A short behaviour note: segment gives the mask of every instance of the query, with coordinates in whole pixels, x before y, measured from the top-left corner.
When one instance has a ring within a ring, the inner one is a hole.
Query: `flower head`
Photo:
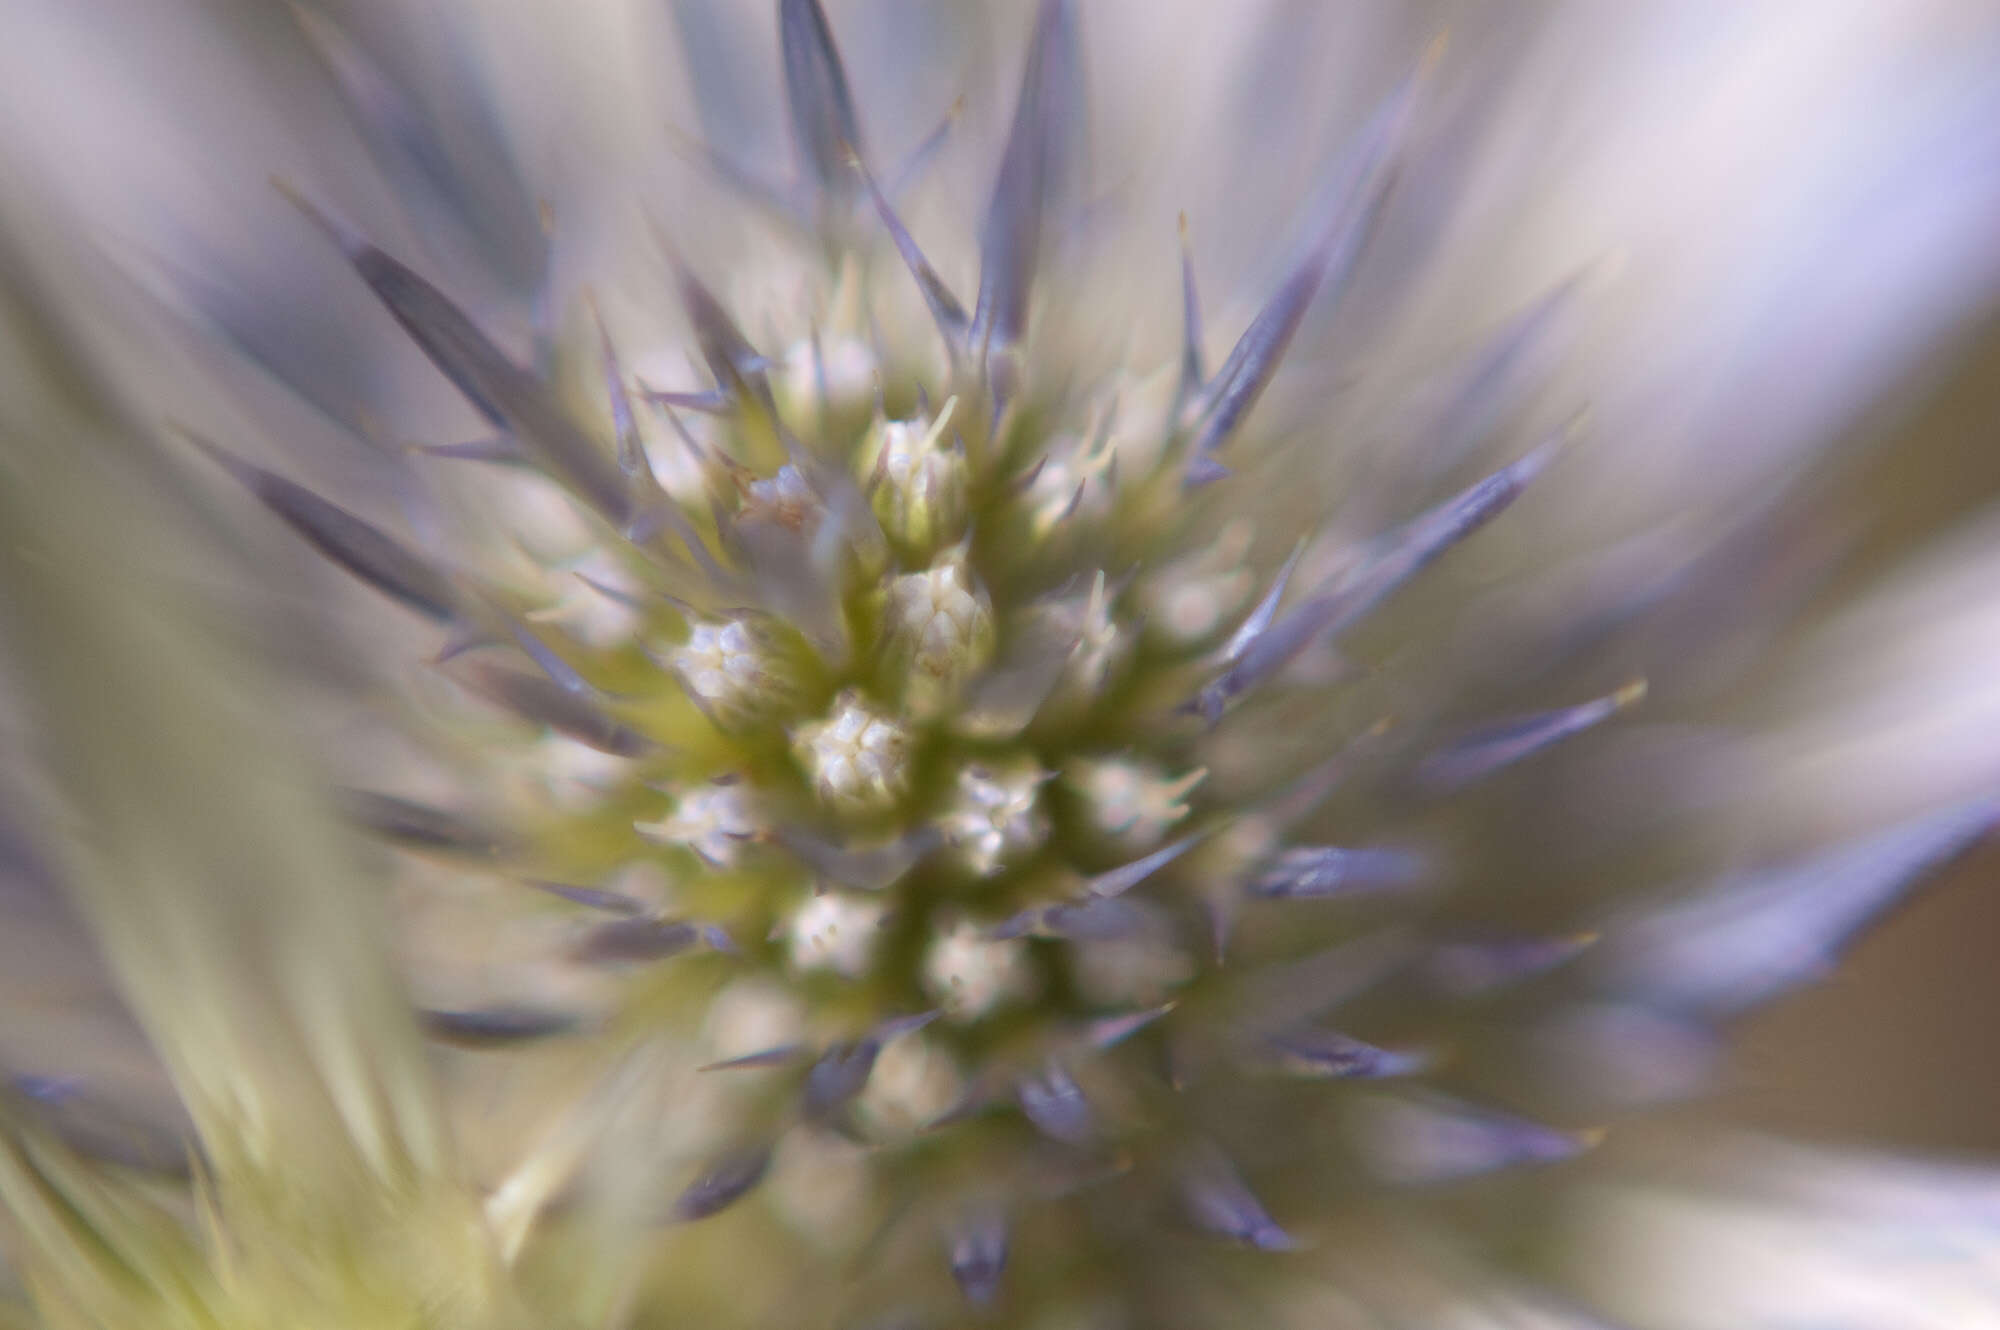
[[[563,1315],[752,1324],[955,1317],[964,1304],[1019,1323],[1198,1324],[1305,1306],[1385,1245],[1414,1265],[1483,1187],[1565,1168],[1599,1144],[1604,1113],[1694,1088],[1724,1022],[1816,975],[1869,920],[1989,833],[2000,806],[1984,796],[1730,879],[1606,898],[1569,882],[1597,865],[1496,829],[1514,811],[1543,831],[1562,814],[1534,773],[1628,725],[1678,658],[1619,631],[1672,589],[1616,576],[1549,634],[1470,659],[1454,626],[1506,618],[1489,586],[1537,573],[1535,494],[1588,440],[1576,404],[1518,430],[1521,366],[1579,291],[1568,281],[1499,328],[1443,390],[1388,415],[1400,436],[1324,511],[1327,458],[1283,383],[1312,321],[1356,298],[1411,179],[1425,180],[1443,70],[1433,42],[1350,136],[1290,255],[1214,357],[1185,222],[1177,336],[1162,355],[1112,353],[1077,330],[1095,293],[1065,247],[1090,218],[1075,183],[1083,150],[1081,6],[1038,4],[976,219],[977,286],[948,280],[903,216],[907,190],[866,135],[868,99],[819,0],[780,0],[775,15],[795,179],[773,188],[718,154],[708,163],[795,235],[728,282],[659,227],[684,354],[634,354],[603,320],[526,368],[434,280],[305,189],[284,189],[492,436],[427,450],[441,488],[474,467],[504,496],[477,537],[418,541],[204,438],[217,467],[324,556],[429,625],[429,669],[458,685],[417,727],[454,771],[441,800],[357,790],[348,817],[394,848],[382,867],[409,913],[492,920],[475,982],[436,962],[472,935],[463,925],[410,950],[408,973],[430,1035],[548,1066],[477,1198],[439,1158],[407,1170],[472,1256],[453,1324],[505,1323],[520,1304]],[[224,1275],[165,1303],[190,1324],[302,1319]],[[554,504],[575,541],[505,540],[507,514]],[[20,1210],[47,1179],[21,1145],[0,1190]],[[397,1262],[386,1319],[427,1302]],[[363,1092],[334,1066],[314,1069],[334,1099]]]

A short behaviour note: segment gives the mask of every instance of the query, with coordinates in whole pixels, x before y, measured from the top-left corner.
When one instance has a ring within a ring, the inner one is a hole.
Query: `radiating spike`
[[[484,267],[516,290],[544,283],[548,269],[545,230],[537,227],[535,202],[504,146],[500,129],[482,99],[462,100],[451,110],[418,95],[391,75],[389,68],[324,14],[336,6],[292,0],[286,5],[331,74],[354,125],[401,200],[425,229],[434,230],[441,219],[457,229],[449,239],[472,241]]]
[[[844,659],[849,646],[848,623],[843,615],[837,582],[843,557],[851,547],[850,541],[868,542],[870,533],[855,510],[866,510],[866,501],[843,477],[835,478],[830,470],[803,459],[807,464],[788,463],[771,480],[754,482],[732,530],[734,553],[749,570],[758,604],[799,627],[830,660]],[[873,538],[880,540],[879,528],[873,528]]]
[[[1072,941],[1109,941],[1138,936],[1152,930],[1156,922],[1143,909],[1133,903],[1106,897],[1086,896],[1079,901],[1044,907],[1035,919],[1036,930],[1044,935]]]
[[[1477,997],[1548,972],[1573,959],[1599,940],[1600,933],[1584,932],[1561,937],[1498,939],[1439,943],[1421,966],[1424,978],[1439,989],[1457,997]]]
[[[1297,1244],[1273,1219],[1230,1164],[1216,1150],[1204,1148],[1183,1168],[1178,1183],[1183,1206],[1191,1222],[1207,1233],[1262,1250],[1279,1251],[1295,1250]]]
[[[884,1045],[906,1034],[917,1032],[932,1024],[944,1014],[940,1008],[913,1014],[888,1018],[877,1024],[871,1033],[873,1038]]]
[[[610,585],[587,574],[576,573],[577,580],[594,592],[615,604],[636,611],[646,611],[655,607],[644,596]]]
[[[1212,961],[1218,968],[1226,963],[1229,946],[1241,917],[1240,900],[1236,893],[1212,888],[1203,891],[1198,902],[1198,908],[1206,927]]]
[[[446,640],[429,662],[433,667],[441,667],[472,651],[500,644],[500,640],[487,625],[460,621],[453,625]]]
[[[703,1065],[697,1069],[702,1072],[769,1068],[788,1064],[801,1058],[808,1051],[803,1044],[787,1044]]]
[[[1120,895],[1184,854],[1207,837],[1208,832],[1198,832],[1181,838],[1160,849],[1122,866],[1094,876],[1089,880],[1088,889],[1093,896],[1104,898]]]
[[[488,438],[448,444],[416,444],[411,450],[423,456],[447,460],[459,460],[511,466],[533,466],[532,461],[510,436],[501,435]]]
[[[952,1275],[965,1299],[975,1307],[988,1307],[997,1296],[1008,1254],[1008,1232],[1004,1215],[995,1208],[983,1208],[965,1216],[955,1228],[950,1240],[949,1263]]]
[[[542,672],[549,682],[565,693],[581,699],[599,695],[597,690],[555,650],[519,622],[509,622],[509,632],[514,642]]]
[[[645,453],[620,362],[596,302],[592,300],[589,306],[598,332],[607,392],[617,444],[617,457],[620,468],[629,479],[645,482],[644,488],[653,489],[653,474]]]
[[[1399,152],[1417,87],[1414,75],[1371,117],[1346,168],[1340,206],[1328,228],[1255,317],[1201,396],[1190,453],[1190,463],[1224,446],[1270,382],[1315,296],[1327,286],[1330,299],[1337,299],[1354,273],[1361,253],[1380,216],[1394,177],[1394,159]]]
[[[499,1048],[537,1041],[571,1033],[580,1028],[581,1022],[574,1013],[532,1007],[500,1007],[491,1009],[439,1010],[427,1009],[419,1013],[421,1024],[426,1034],[439,1041],[467,1048]]]
[[[917,283],[935,323],[955,361],[965,348],[969,329],[968,317],[961,303],[926,258],[885,195],[857,157],[851,167],[860,174],[878,213],[908,271]]]
[[[2000,801],[1990,796],[1918,817],[1832,848],[1800,863],[1750,875],[1681,900],[1628,913],[1607,923],[1591,972],[1601,990],[1648,1001],[1669,1009],[1719,1017],[1732,1016],[1791,989],[1822,977],[1853,938],[1872,920],[1990,834],[2000,818]]]
[[[1191,491],[1230,477],[1234,473],[1226,466],[1207,455],[1194,454],[1189,457],[1183,479],[1183,487]]]
[[[1427,1069],[1432,1059],[1424,1053],[1392,1051],[1327,1029],[1302,1028],[1264,1037],[1264,1051],[1272,1063],[1289,1074],[1306,1079],[1386,1079],[1414,1074]]]
[[[1047,466],[1051,458],[1045,453],[1037,457],[1033,464],[1009,482],[1006,493],[1011,497],[1026,493],[1031,489]]]
[[[8,1075],[5,1080],[9,1088],[27,1099],[50,1106],[60,1106],[77,1098],[83,1090],[83,1081],[75,1076],[54,1077],[22,1073]]]
[[[1174,400],[1176,414],[1202,392],[1207,378],[1203,345],[1204,337],[1187,216],[1183,211],[1178,222],[1181,257],[1181,274],[1183,305],[1183,341],[1179,378]]]
[[[644,735],[603,714],[590,703],[541,676],[485,664],[469,672],[469,681],[479,693],[530,722],[545,726],[594,749],[613,756],[634,757],[653,751],[656,745]]]
[[[1055,49],[1075,40],[1074,26],[1067,19],[1067,0],[1043,0],[1028,50],[1014,116],[981,235],[981,277],[977,304],[967,340],[971,349],[991,366],[994,352],[1003,352],[1019,340],[1026,325],[1029,299],[1036,270],[1056,135],[1065,128],[1053,119],[1058,111],[1051,76],[1052,68],[1080,66],[1073,52]]]
[[[1589,1150],[1603,1138],[1600,1131],[1561,1131],[1526,1119],[1436,1094],[1379,1097],[1361,1104],[1353,1125],[1356,1151],[1365,1167],[1386,1182],[1402,1185],[1441,1184],[1509,1168],[1561,1162]]]
[[[1239,659],[1251,644],[1268,631],[1292,574],[1306,549],[1306,542],[1301,540],[1278,572],[1269,590],[1234,632],[1220,653],[1220,660],[1226,664]]]
[[[1082,638],[1083,619],[1068,606],[1044,605],[1029,614],[1015,617],[1002,635],[999,657],[967,687],[953,722],[961,733],[987,739],[1012,737],[1028,725],[1061,680],[1069,660]]]
[[[174,241],[175,256],[156,250],[147,256],[144,277],[186,315],[197,319],[203,335],[214,335],[332,421],[352,432],[366,433],[372,426],[365,407],[371,391],[372,360],[359,349],[371,345],[367,329],[346,327],[346,322],[294,318],[285,301],[272,299],[269,285],[244,272],[239,258],[215,243],[199,241],[191,232]],[[233,278],[225,270],[242,273]]]
[[[734,398],[727,392],[719,390],[681,391],[655,389],[642,383],[640,387],[641,397],[654,407],[686,409],[712,415],[726,415],[734,409]]]
[[[1191,706],[1213,722],[1233,700],[1271,677],[1315,640],[1334,637],[1365,617],[1438,557],[1504,511],[1549,464],[1560,440],[1545,444],[1381,539],[1372,555],[1278,619],[1270,628],[1245,644],[1239,657],[1201,692]]]
[[[278,187],[330,237],[389,312],[445,376],[488,421],[520,442],[526,452],[613,522],[621,524],[629,518],[630,500],[624,480],[614,464],[570,421],[544,384],[514,363],[477,328],[470,318],[430,283],[282,183]]]
[[[1587,271],[1567,278],[1506,320],[1462,367],[1442,408],[1427,429],[1433,440],[1428,463],[1433,467],[1451,466],[1500,422],[1504,412],[1519,393],[1513,384],[1522,366],[1568,313],[1591,274]]]
[[[1116,1045],[1133,1034],[1158,1020],[1173,1009],[1174,1003],[1166,1003],[1161,1005],[1136,1012],[1101,1018],[1089,1022],[1083,1029],[1083,1041],[1090,1047],[1099,1051]]]
[[[418,612],[440,622],[451,622],[457,615],[458,596],[449,579],[378,528],[287,479],[242,460],[202,437],[187,433],[187,437],[319,552],[354,576]]]
[[[656,495],[654,500],[636,515],[626,530],[627,538],[641,543],[646,537],[642,533],[672,532],[707,578],[711,591],[728,596],[746,596],[749,590],[742,580],[721,566],[701,535],[674,501],[662,495]],[[717,502],[718,525],[726,531],[728,518]]]
[[[1402,891],[1425,882],[1430,876],[1427,858],[1413,851],[1389,848],[1353,849],[1321,846],[1293,848],[1282,853],[1276,862],[1251,881],[1250,894],[1265,899],[1312,899]]]
[[[535,374],[544,380],[551,378],[557,371],[557,341],[561,335],[562,303],[555,284],[554,260],[556,224],[553,205],[545,198],[538,201],[536,210],[541,243],[539,268],[530,300],[530,366]]]
[[[833,409],[832,396],[828,375],[824,345],[818,319],[813,317],[808,324],[808,344],[811,365],[814,407],[819,419],[829,419]],[[879,376],[875,384],[877,400],[877,421],[883,419]]]
[[[740,1149],[725,1155],[714,1163],[679,1195],[672,1208],[671,1217],[674,1222],[694,1222],[714,1216],[739,1201],[763,1180],[771,1161],[771,1148],[765,1144]]]
[[[388,67],[321,12],[339,7],[288,0],[287,7],[332,75],[350,118],[399,197],[427,230],[444,220],[458,229],[451,240],[472,240],[484,267],[516,290],[541,282],[547,271],[545,230],[537,226],[536,204],[503,144],[500,126],[490,117],[490,107],[477,97],[447,110],[398,82]]]
[[[836,885],[861,890],[882,890],[892,885],[929,852],[941,843],[942,835],[936,828],[925,826],[889,843],[858,848],[838,846],[799,828],[781,827],[775,832],[776,840]]]
[[[781,50],[788,106],[795,143],[804,168],[817,189],[837,200],[849,196],[853,178],[848,168],[848,157],[865,152],[858,120],[842,62],[819,0],[780,0],[779,15]]]
[[[1089,228],[1104,202],[1089,198],[1090,97],[1081,23],[1082,5],[1064,2],[1046,46],[1042,99],[1046,124],[1044,209],[1047,219],[1055,223],[1057,237],[1081,232]]]
[[[1009,917],[990,930],[989,937],[999,941],[1034,935],[1076,941],[1108,941],[1137,936],[1153,928],[1153,920],[1133,903],[1116,899],[1086,895],[1076,901],[1033,907]]]
[[[1420,785],[1437,794],[1458,790],[1593,727],[1642,699],[1647,687],[1641,679],[1589,702],[1484,726],[1457,739],[1442,750],[1423,759],[1416,774]]]
[[[348,818],[372,832],[394,842],[415,848],[436,850],[482,858],[497,857],[507,846],[502,836],[461,816],[401,798],[372,791],[345,789],[337,792],[337,803]]]
[[[695,440],[674,405],[657,401],[642,382],[641,395],[665,417],[688,456],[707,480],[718,470],[733,471],[733,460],[723,453],[710,451]],[[715,497],[711,488],[711,501]]]
[[[594,926],[582,934],[570,948],[571,958],[581,963],[605,966],[643,964],[671,958],[692,947],[701,939],[701,927],[688,921],[645,917],[634,917]]]
[[[833,578],[833,571],[844,558],[855,557],[865,564],[888,558],[887,540],[867,496],[845,468],[829,464],[793,441],[787,445],[791,462],[807,476],[826,513],[808,552],[812,563],[825,577]]]
[[[865,1087],[884,1043],[873,1034],[857,1040],[835,1044],[824,1052],[807,1073],[803,1096],[804,1113],[810,1120],[826,1120],[857,1097]]]
[[[919,1030],[937,1018],[940,1013],[934,1011],[885,1020],[862,1038],[829,1046],[807,1073],[803,1096],[803,1111],[808,1119],[823,1121],[831,1119],[864,1090],[878,1057],[884,1047],[898,1037]]]
[[[886,197],[893,199],[902,197],[927,169],[939,153],[964,109],[964,100],[962,96],[949,107],[935,128],[888,174],[885,192]]]
[[[1016,1083],[1016,1098],[1023,1112],[1036,1127],[1052,1139],[1064,1144],[1081,1147],[1090,1144],[1097,1136],[1095,1116],[1079,1085],[1059,1061],[1050,1060],[1039,1073],[1026,1075]]]
[[[302,3],[287,3],[287,8],[329,69],[348,104],[369,136],[441,191],[452,190],[456,175],[448,154],[405,93],[392,82],[371,56],[326,16]]]
[[[609,913],[629,916],[641,913],[645,908],[642,902],[625,894],[601,888],[574,885],[536,879],[524,879],[524,884],[534,889],[584,907]]]
[[[679,292],[704,359],[718,385],[731,401],[760,409],[766,419],[775,420],[775,407],[765,372],[769,362],[755,350],[719,300],[683,261],[662,236],[676,273]]]
[[[79,1078],[13,1073],[5,1077],[6,1088],[26,1104],[5,1103],[10,1119],[17,1108],[70,1149],[91,1160],[153,1174],[166,1179],[186,1180],[202,1154],[185,1123],[137,1113],[131,1107],[100,1095]],[[20,1122],[10,1121],[10,1137]]]

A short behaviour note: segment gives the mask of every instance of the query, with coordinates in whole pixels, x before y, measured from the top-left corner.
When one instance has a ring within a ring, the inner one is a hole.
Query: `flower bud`
[[[926,991],[953,1020],[973,1021],[1004,1003],[1027,996],[1033,988],[1026,943],[1020,939],[994,939],[987,930],[962,919],[932,941],[924,957],[924,982]]]
[[[877,422],[856,455],[861,482],[868,488],[874,513],[893,542],[925,554],[961,537],[966,520],[968,464],[962,448],[946,437],[958,400],[948,399],[932,421],[917,418]]]
[[[1186,797],[1206,776],[1206,770],[1200,768],[1177,777],[1167,777],[1147,765],[1122,759],[1100,760],[1082,759],[1072,763],[1065,773],[1065,783],[1083,799],[1096,832],[1129,848],[1140,849],[1155,845],[1190,812]]]
[[[846,892],[825,892],[812,896],[792,914],[786,927],[791,965],[799,971],[830,970],[852,980],[866,975],[872,962],[886,908],[881,900]]]
[[[1138,592],[1146,609],[1148,628],[1170,643],[1188,647],[1212,639],[1243,606],[1254,585],[1247,561],[1255,534],[1249,521],[1229,522],[1209,545],[1169,564],[1143,583]]]
[[[748,791],[741,783],[717,782],[695,788],[679,797],[671,813],[660,821],[635,823],[635,829],[643,836],[658,843],[683,845],[709,863],[720,866],[733,866],[744,844],[755,838],[762,828],[753,812]]]
[[[990,658],[995,640],[990,599],[972,581],[960,550],[928,570],[895,578],[888,587],[885,629],[898,668],[902,671],[906,705],[917,716],[935,715]]]
[[[860,812],[880,810],[894,803],[906,789],[910,733],[892,718],[871,709],[855,691],[841,693],[824,719],[799,725],[792,734],[794,750],[821,799],[841,811]]]
[[[677,673],[691,698],[719,723],[729,726],[782,707],[792,701],[795,686],[770,643],[746,621],[738,619],[717,623],[693,621],[687,641],[667,652],[665,663]]]
[[[970,870],[981,877],[993,875],[1003,861],[1040,847],[1048,833],[1048,820],[1038,806],[1038,793],[1050,775],[1033,762],[1024,760],[1003,766],[972,764],[959,770],[954,799],[938,820],[947,842]]]

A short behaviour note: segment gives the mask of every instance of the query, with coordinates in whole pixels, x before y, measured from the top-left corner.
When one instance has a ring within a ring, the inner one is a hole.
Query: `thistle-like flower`
[[[1625,1107],[1693,1089],[1727,1021],[1819,974],[1864,924],[1989,833],[2000,803],[1979,797],[1730,878],[1607,896],[1564,881],[1655,847],[1550,853],[1546,890],[1518,840],[1500,857],[1481,838],[1535,796],[1540,763],[1600,742],[1675,684],[1684,659],[1623,630],[1673,587],[1621,579],[1546,643],[1441,667],[1455,621],[1499,614],[1483,587],[1532,568],[1533,495],[1592,441],[1574,402],[1531,438],[1512,428],[1519,373],[1584,285],[1573,281],[1505,323],[1352,486],[1334,518],[1288,489],[1321,484],[1313,419],[1272,409],[1301,327],[1351,296],[1407,180],[1424,177],[1427,124],[1446,78],[1435,42],[1352,134],[1302,221],[1303,244],[1223,342],[1210,338],[1184,222],[1179,346],[1155,365],[1108,356],[1064,324],[1063,306],[1093,299],[1063,249],[1090,222],[1076,188],[1084,62],[1078,4],[1041,0],[977,220],[977,287],[960,294],[903,216],[906,178],[873,150],[867,106],[820,0],[780,0],[776,26],[798,178],[772,189],[717,154],[709,165],[795,234],[769,257],[811,295],[805,310],[760,306],[658,228],[687,354],[630,346],[599,311],[527,369],[441,287],[305,184],[280,186],[491,432],[418,461],[438,487],[482,486],[481,530],[463,540],[397,535],[389,517],[336,504],[239,444],[189,434],[195,450],[329,560],[430,626],[409,725],[455,774],[420,799],[393,772],[341,795],[344,816],[380,840],[422,1028],[491,1062],[452,1064],[487,1103],[463,1150],[477,1186],[409,1186],[377,1206],[437,1206],[444,1293],[370,1247],[352,1273],[386,1281],[380,1305],[328,1294],[295,1313],[282,1266],[231,1273],[226,1235],[199,1279],[165,1255],[61,1265],[66,1219],[131,1240],[122,1201],[24,1126],[0,1178],[49,1301],[88,1324],[492,1323],[949,1324],[972,1312],[1016,1325],[1209,1325],[1403,1306],[1448,1286],[1584,1325],[1490,1241],[1488,1204],[1525,1229],[1534,1180],[1577,1164]],[[230,1118],[200,1113],[196,1201],[220,1233],[258,1222],[257,1197],[227,1176],[270,1161],[211,1137]],[[353,46],[315,16],[313,34],[378,113],[386,96]],[[69,1285],[110,1263],[142,1291],[93,1303]],[[456,1178],[439,1150],[386,1175]],[[553,552],[513,516],[571,532]],[[346,1251],[299,1252],[338,1281]],[[298,1242],[335,1240],[289,1214]]]

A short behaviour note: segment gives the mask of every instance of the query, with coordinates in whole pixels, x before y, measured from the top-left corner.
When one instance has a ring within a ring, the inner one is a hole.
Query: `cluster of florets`
[[[778,349],[753,347],[720,301],[678,260],[679,289],[711,382],[676,388],[632,381],[603,342],[613,447],[602,447],[541,382],[515,366],[436,290],[346,226],[316,215],[399,322],[508,441],[507,455],[564,485],[599,529],[616,574],[576,591],[618,605],[628,629],[611,643],[565,636],[537,604],[414,553],[364,521],[244,462],[227,463],[268,505],[346,568],[451,630],[450,668],[535,725],[614,758],[581,804],[506,812],[505,833],[392,799],[356,800],[363,820],[401,843],[467,856],[614,917],[578,926],[570,959],[621,970],[639,994],[659,967],[711,951],[721,983],[788,995],[783,1037],[755,1047],[711,1024],[712,1077],[733,1078],[737,1121],[667,1207],[681,1221],[717,1216],[760,1185],[785,1141],[804,1134],[860,1141],[884,1194],[921,1212],[963,1294],[979,1303],[999,1296],[1017,1219],[1031,1215],[1043,1286],[1083,1298],[1177,1227],[1272,1251],[1333,1213],[1317,1198],[1565,1158],[1595,1139],[1437,1090],[1361,1089],[1330,1104],[1327,1082],[1413,1081],[1437,1070],[1445,1049],[1393,1017],[1381,1043],[1322,1022],[1390,985],[1397,1013],[1492,996],[1576,963],[1596,934],[1427,936],[1419,924],[1447,869],[1415,845],[1310,837],[1327,796],[1364,764],[1399,768],[1382,786],[1415,800],[1455,791],[1599,724],[1639,699],[1640,687],[1488,727],[1414,756],[1364,722],[1333,753],[1216,787],[1208,754],[1216,743],[1291,753],[1245,699],[1300,686],[1311,657],[1505,509],[1553,458],[1546,445],[1338,558],[1303,532],[1260,594],[1252,568],[1272,563],[1233,504],[1229,459],[1309,304],[1344,284],[1388,194],[1414,92],[1405,86],[1363,130],[1340,205],[1215,374],[1207,373],[1190,275],[1178,382],[1160,410],[1111,413],[1098,393],[1052,385],[1023,350],[1048,174],[1065,128],[1057,74],[1076,59],[1067,5],[1043,4],[984,231],[979,299],[967,314],[871,180],[832,35],[814,0],[784,0],[780,29],[812,216],[853,246],[857,213],[873,213],[928,304],[950,368],[926,383],[932,357],[835,320]],[[1712,1013],[1734,1003],[1675,951],[1707,925],[1693,918],[1628,930],[1625,965],[1667,1006]],[[466,1011],[434,1014],[434,1030],[478,1037],[545,1034],[572,1021]],[[651,900],[603,885],[638,864],[667,886]],[[682,453],[667,484],[646,439],[671,430]],[[1305,901],[1386,903],[1392,912],[1318,913]],[[1936,852],[1976,824],[1964,818],[1923,842]]]

